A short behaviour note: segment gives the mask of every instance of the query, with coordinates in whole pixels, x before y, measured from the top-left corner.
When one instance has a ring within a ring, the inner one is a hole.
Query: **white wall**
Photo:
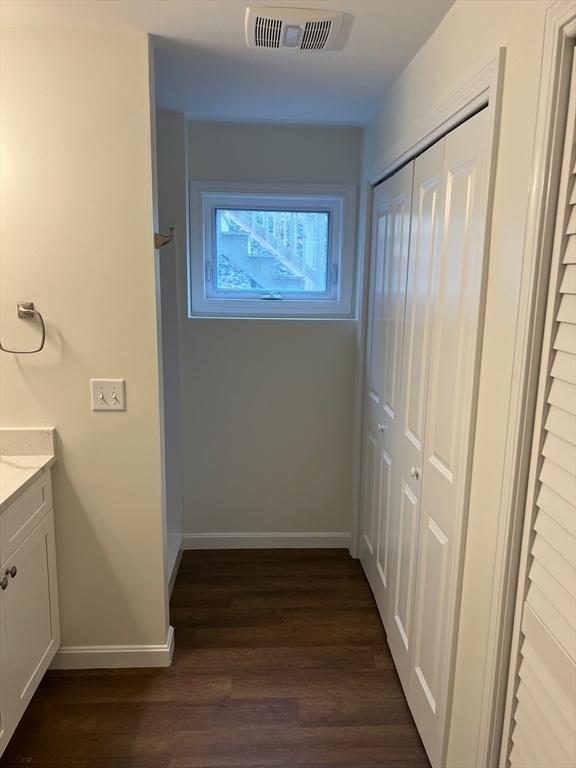
[[[458,0],[434,33],[388,93],[381,110],[371,121],[366,132],[364,162],[366,166],[399,140],[408,126],[413,126],[452,94],[467,76],[474,74],[501,45],[507,48],[501,125],[492,224],[490,258],[476,437],[461,617],[459,631],[455,691],[448,754],[449,766],[472,766],[478,737],[479,711],[483,691],[484,659],[477,650],[486,644],[496,535],[499,523],[499,506],[518,304],[538,90],[538,83],[545,10],[550,1],[502,2],[495,0]]]
[[[356,345],[354,320],[341,321],[188,319],[182,316],[183,365],[183,413],[185,460],[185,531],[190,533],[255,532],[348,532],[350,527],[352,423]],[[360,170],[361,130],[353,128],[282,125],[256,125],[189,123],[189,173],[192,180],[244,181],[358,184]]]
[[[187,229],[186,192],[187,180],[186,157],[186,122],[184,114],[158,110],[156,116],[157,179],[159,230],[166,234],[173,227],[173,242],[161,248],[158,255],[158,272],[160,288],[160,310],[162,377],[162,394],[167,543],[166,572],[170,580],[182,544],[183,522],[183,451],[181,421],[180,308],[180,295],[178,289],[178,263],[186,260],[187,246]]]
[[[1,49],[1,265],[2,339],[9,344],[29,343],[36,330],[15,319],[15,302],[24,299],[33,300],[47,321],[47,346],[41,354],[29,356],[0,355],[0,419],[4,426],[55,426],[58,433],[58,462],[54,468],[56,533],[63,646],[164,644],[167,636],[161,496],[158,364],[155,298],[148,40],[143,32],[2,30]],[[91,377],[126,377],[127,413],[91,413],[88,382]]]

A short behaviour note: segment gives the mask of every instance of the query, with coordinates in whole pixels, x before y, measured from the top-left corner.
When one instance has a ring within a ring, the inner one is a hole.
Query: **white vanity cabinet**
[[[46,470],[0,512],[0,755],[5,748],[59,646],[60,638],[51,481],[50,471]]]

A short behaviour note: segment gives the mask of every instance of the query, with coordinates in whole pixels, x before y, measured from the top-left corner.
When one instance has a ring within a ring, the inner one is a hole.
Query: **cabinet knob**
[[[17,568],[16,566],[12,566],[11,568],[6,570],[5,573],[6,576],[11,576],[13,579],[17,574]]]
[[[420,474],[420,470],[413,466],[410,469],[410,476],[416,479],[419,479]]]
[[[382,433],[384,432],[386,427],[385,426],[384,424],[379,423],[377,426],[378,431]]]
[[[6,576],[4,576],[2,580],[0,582],[0,587],[2,590],[3,592],[8,586],[8,577]]]

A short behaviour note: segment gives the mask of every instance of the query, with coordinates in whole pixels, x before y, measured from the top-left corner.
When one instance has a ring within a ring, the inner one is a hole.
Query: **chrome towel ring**
[[[15,350],[4,347],[0,341],[0,350],[6,352],[14,354],[33,354],[41,351],[44,347],[46,334],[44,321],[41,313],[34,308],[34,304],[31,302],[22,302],[17,304],[17,314],[20,319],[36,319],[39,321],[41,328],[41,337],[39,346],[37,348],[28,350]]]

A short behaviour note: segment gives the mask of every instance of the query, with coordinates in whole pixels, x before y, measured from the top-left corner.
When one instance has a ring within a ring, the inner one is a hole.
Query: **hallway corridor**
[[[359,564],[344,550],[232,550],[224,551],[185,551],[171,599],[171,621],[175,629],[176,647],[171,669],[48,672],[1,761],[0,767],[31,765],[35,768],[339,768],[425,768],[429,764],[402,693],[371,592]]]

